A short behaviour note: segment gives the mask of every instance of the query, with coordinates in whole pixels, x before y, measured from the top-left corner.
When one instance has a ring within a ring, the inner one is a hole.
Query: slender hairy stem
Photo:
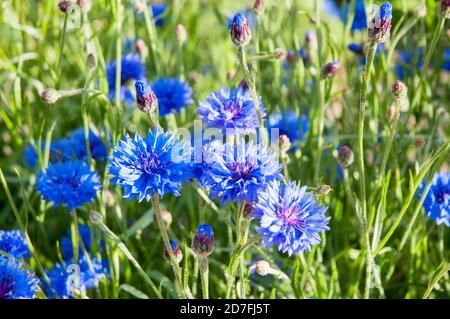
[[[209,299],[209,268],[208,261],[207,257],[203,256],[199,256],[199,260],[201,277],[203,299]]]
[[[249,86],[252,96],[253,101],[257,115],[258,119],[258,124],[261,137],[264,145],[268,145],[268,134],[265,129],[260,107],[260,102],[256,91],[256,87],[254,79],[253,79],[247,64],[247,61],[245,48],[239,46],[238,52],[240,64],[246,80]]]
[[[58,88],[59,86],[61,75],[61,64],[65,40],[66,31],[67,29],[68,15],[69,14],[65,13],[64,18],[64,20],[62,32],[60,39],[59,48],[60,48],[57,62],[56,69],[57,81],[55,87]]]
[[[319,122],[318,126],[317,153],[316,165],[314,173],[314,181],[317,182],[319,178],[320,174],[320,171],[322,155],[323,140],[324,120],[325,105],[324,100],[324,88],[322,83],[319,79],[319,83],[317,83],[318,87],[319,102],[318,109]]]
[[[79,252],[79,243],[78,222],[78,217],[75,209],[73,209],[71,213],[72,217],[71,230],[71,234],[73,253],[73,262],[76,266],[78,264]]]
[[[118,109],[120,109],[121,103],[121,70],[122,64],[121,66],[122,50],[121,35],[122,31],[123,11],[121,0],[117,0],[116,3],[117,7],[116,28],[116,67],[115,90],[115,104]]]
[[[366,255],[366,279],[364,293],[364,298],[369,298],[370,296],[372,264],[372,260],[368,224],[367,220],[366,195],[365,170],[364,159],[364,147],[363,142],[364,134],[365,112],[367,105],[367,92],[370,75],[372,69],[377,43],[370,43],[367,53],[366,60],[367,61],[363,76],[363,80],[360,93],[358,128],[358,162],[360,185],[360,195],[359,202],[361,209],[361,213],[364,226],[364,243]]]

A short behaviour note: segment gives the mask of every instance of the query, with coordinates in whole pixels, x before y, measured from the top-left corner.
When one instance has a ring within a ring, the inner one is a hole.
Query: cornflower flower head
[[[178,264],[179,263],[180,263],[183,258],[183,254],[182,251],[179,246],[175,240],[170,240],[170,245],[173,253]],[[170,256],[169,251],[166,246],[164,246],[163,255],[165,259],[165,260],[170,261]]]
[[[155,111],[158,106],[158,101],[153,91],[149,85],[143,81],[135,81],[136,95],[136,100],[137,106],[140,111],[148,114]]]
[[[82,242],[87,252],[90,253],[92,246],[97,245],[97,251],[101,252],[104,248],[104,241],[94,232],[91,229],[88,225],[83,224],[78,226],[78,231],[80,238],[80,242]],[[69,229],[67,235],[62,238],[60,242],[61,244],[61,249],[63,256],[67,259],[73,258],[73,254],[72,235],[71,229]],[[81,244],[79,246],[79,251],[78,255],[81,256],[83,255],[83,250]]]
[[[63,138],[61,139],[52,141],[50,145],[49,156],[49,162],[52,163],[65,162],[71,160],[75,158],[75,154],[71,140],[67,138]],[[36,150],[33,146],[29,145],[25,149],[23,154],[27,163],[29,167],[35,167],[38,162],[38,155]],[[43,154],[45,150],[45,143],[41,143],[41,153]]]
[[[178,113],[184,108],[193,103],[192,95],[193,93],[192,88],[186,83],[176,78],[161,78],[156,81],[152,83],[152,88],[155,95],[157,99],[159,108],[159,115],[164,116],[174,111]]]
[[[29,252],[27,244],[24,236],[21,231],[17,229],[18,230],[9,230],[11,231],[4,230],[0,230],[0,250],[18,259],[25,258],[25,259],[29,257]]]
[[[367,28],[367,22],[366,11],[364,3],[364,0],[356,0],[355,5],[355,11],[351,27],[351,31],[363,30]],[[344,23],[348,20],[349,10],[351,9],[350,6],[350,2],[347,2],[343,16]]]
[[[254,103],[249,90],[239,87],[232,90],[229,88],[226,89],[222,88],[217,92],[213,92],[207,97],[205,102],[199,101],[198,114],[202,116],[202,121],[209,127],[217,128],[222,130],[222,134],[230,134],[234,135],[254,133],[259,126],[258,119]],[[260,101],[260,105],[261,117],[265,116],[264,107]]]
[[[0,299],[30,299],[34,298],[35,294],[38,290],[38,286],[39,280],[35,276],[35,275],[29,272],[24,267],[22,262],[18,261],[13,257],[9,257],[0,254]]]
[[[392,15],[392,6],[390,2],[386,2],[381,5],[379,10],[376,14],[372,19],[368,26],[368,34],[369,40],[373,43],[383,43],[389,38],[390,34]]]
[[[130,104],[134,104],[134,95],[131,90],[127,89],[130,82],[139,80],[143,80],[146,73],[145,67],[143,63],[142,63],[138,54],[128,54],[123,56],[121,60],[121,66],[120,93],[119,91],[121,101],[125,101]],[[108,65],[106,69],[109,91],[108,96],[111,101],[114,101],[117,93],[116,90],[116,79],[117,61],[114,61]]]
[[[306,192],[306,187],[298,187],[295,182],[280,185],[280,183],[274,182],[269,184],[267,188],[259,193],[256,208],[251,215],[260,220],[260,227],[256,230],[263,236],[263,243],[269,248],[274,245],[278,246],[278,250],[289,255],[295,254],[299,254],[303,251],[309,252],[312,246],[321,242],[320,233],[329,229],[328,224],[330,218],[325,216],[327,207],[318,205],[312,194]]]
[[[205,172],[204,181],[205,187],[210,191],[210,195],[212,199],[220,198],[222,207],[228,202],[255,202],[258,192],[265,188],[271,182],[283,179],[281,172],[282,166],[277,160],[275,155],[268,148],[255,144],[251,141],[247,143],[241,138],[236,145],[225,144],[223,152],[214,154],[211,158],[212,162],[210,163],[209,170]]]
[[[37,177],[36,188],[45,200],[52,202],[54,206],[63,205],[67,206],[70,211],[88,203],[92,203],[96,197],[97,192],[101,189],[100,180],[98,174],[90,169],[90,166],[79,161],[56,164],[50,164],[47,171],[40,171]]]
[[[213,229],[210,225],[206,224],[200,224],[192,239],[192,248],[195,253],[200,256],[204,256],[205,257],[211,254],[215,247],[215,238],[214,234]]]
[[[229,24],[229,31],[232,41],[236,46],[241,47],[248,45],[252,37],[251,30],[248,24],[247,19],[244,14],[238,13],[234,15],[232,20]]]
[[[267,124],[269,135],[272,129],[279,128],[279,136],[284,135],[288,137],[291,143],[296,143],[304,140],[310,128],[308,116],[302,115],[298,116],[294,111],[287,110],[283,110],[275,114],[270,115],[268,119]]]
[[[439,172],[434,175],[432,182],[432,184],[427,194],[423,203],[423,207],[428,218],[435,220],[437,225],[444,224],[448,227],[450,227],[450,172]],[[426,181],[423,181],[418,193],[418,198],[421,197],[426,187],[427,183]]]
[[[183,181],[187,181],[191,175],[185,173],[190,171],[189,164],[191,156],[191,149],[189,144],[181,142],[178,139],[173,133],[165,133],[160,129],[154,130],[148,130],[148,137],[141,137],[138,132],[133,139],[126,135],[124,137],[113,150],[113,154],[110,161],[109,173],[113,176],[111,182],[122,187],[124,191],[124,198],[130,199],[135,198],[140,202],[144,199],[149,200],[154,192],[162,197],[169,192],[179,197]]]
[[[109,275],[107,262],[90,257],[90,263],[83,254],[81,255],[76,265],[73,262],[73,258],[63,263],[56,263],[53,269],[46,272],[51,284],[50,287],[44,282],[43,283],[44,290],[49,298],[58,297],[64,299],[76,298],[79,294],[85,294],[87,289],[94,288],[103,280],[107,279]]]
[[[85,137],[84,128],[78,128],[70,133],[69,138],[72,145],[74,155],[78,160],[83,161],[87,161],[88,157],[87,154],[87,150],[85,141]],[[91,155],[94,160],[101,160],[107,156],[107,149],[104,142],[100,138],[96,133],[90,129],[88,131],[88,137],[89,147]]]

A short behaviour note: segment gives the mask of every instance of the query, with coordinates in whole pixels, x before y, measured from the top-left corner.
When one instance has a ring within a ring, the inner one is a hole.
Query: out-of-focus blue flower
[[[318,205],[312,194],[306,193],[306,187],[298,187],[295,182],[291,182],[281,185],[277,182],[273,182],[264,190],[259,194],[255,209],[251,215],[260,220],[260,226],[257,231],[262,235],[264,244],[269,248],[274,245],[278,246],[279,251],[290,254],[299,254],[303,251],[309,252],[313,245],[320,243],[320,232],[329,230],[328,223],[330,218],[325,216],[327,207]]]
[[[24,236],[21,231],[17,229],[18,230],[12,230],[8,231],[4,230],[0,230],[0,250],[16,258],[29,258],[29,252],[27,244]]]
[[[427,217],[431,219],[436,221],[437,225],[444,224],[448,227],[450,227],[450,172],[441,172],[435,174],[432,181],[432,185],[429,190],[427,194],[423,203],[423,206]],[[427,183],[426,181],[423,181],[418,193],[418,198],[421,197],[426,187]]]
[[[155,4],[151,6],[153,19],[154,19],[154,22],[157,27],[161,27],[164,23],[163,15],[165,12],[167,8],[167,5],[165,4]]]
[[[450,48],[443,50],[443,61],[442,70],[445,71],[450,72]]]
[[[125,101],[130,104],[134,104],[134,96],[133,92],[128,89],[128,84],[132,81],[143,80],[146,73],[145,66],[141,61],[139,55],[135,54],[128,54],[123,56],[121,60],[121,85],[120,100]],[[116,77],[117,61],[114,61],[108,65],[106,69],[109,91],[108,96],[111,101],[114,101],[116,95],[115,88]],[[134,82],[130,84],[134,86]]]
[[[412,76],[415,72],[416,73],[420,72],[423,66],[423,54],[422,50],[417,50],[410,52],[404,51],[400,52],[398,61],[395,67],[398,79],[404,81],[408,77]]]
[[[122,186],[124,193],[124,197],[129,199],[136,198],[140,203],[143,199],[150,200],[152,194],[156,192],[162,197],[166,194],[169,193],[179,196],[183,181],[187,181],[191,177],[188,173],[190,169],[188,164],[191,157],[191,151],[189,143],[181,143],[173,133],[164,133],[162,129],[148,130],[148,137],[144,138],[137,133],[133,139],[126,135],[124,137],[113,150],[113,154],[110,160],[109,172],[112,176],[111,183]]]
[[[355,8],[354,17],[352,22],[351,29],[353,31],[359,30],[363,30],[367,28],[367,20],[365,7],[364,2],[364,0],[356,0],[355,4]],[[344,22],[347,22],[349,14],[350,6],[350,2],[347,2],[345,9],[343,13],[343,17],[342,17]]]
[[[361,66],[364,66],[366,62],[366,55],[365,57],[366,52],[366,48],[362,45],[354,43],[352,43],[348,45],[348,49],[352,52],[360,56],[361,58]],[[381,43],[377,45],[376,49],[376,53],[375,58],[381,53],[385,51],[385,47],[383,43]]]
[[[92,203],[96,197],[96,194],[101,188],[99,177],[96,172],[90,170],[90,166],[79,161],[69,162],[57,164],[50,164],[46,172],[40,171],[37,177],[36,189],[39,191],[44,199],[53,203],[54,206],[62,205],[66,205],[70,211],[79,207],[87,203]]]
[[[259,127],[257,113],[249,90],[245,90],[239,87],[232,90],[222,88],[217,92],[213,92],[206,98],[206,102],[199,102],[198,114],[202,116],[202,121],[209,127],[214,127],[222,130],[223,135],[228,133],[233,135],[255,133],[257,128]],[[264,107],[260,101],[260,110],[263,117],[265,116]]]
[[[85,141],[85,137],[84,128],[80,128],[75,130],[70,134],[69,138],[72,144],[74,151],[75,156],[78,160],[85,161],[87,160],[87,150]],[[94,160],[99,160],[105,158],[107,155],[107,150],[105,145],[101,139],[90,129],[89,130],[88,138],[89,142],[89,146],[91,155]]]
[[[277,160],[276,156],[265,147],[260,145],[256,145],[251,141],[246,143],[241,138],[235,147],[226,143],[222,153],[213,154],[210,160],[209,170],[204,173],[204,185],[210,192],[211,199],[221,198],[221,206],[228,202],[244,201],[249,202],[255,202],[258,192],[266,187],[270,182],[280,180],[283,178],[280,173],[282,166]]]
[[[341,11],[339,7],[336,4],[335,0],[324,0],[320,2],[321,4],[321,10],[325,12],[328,15],[334,17],[340,17],[341,15]]]
[[[73,146],[70,140],[71,139],[64,138],[52,141],[50,145],[49,156],[49,161],[52,163],[63,162],[74,159],[75,157]],[[30,167],[34,167],[38,162],[38,155],[34,147],[28,145],[23,154],[27,162]],[[45,143],[41,143],[41,152],[44,153],[45,149]]]
[[[193,93],[192,89],[187,83],[183,82],[176,78],[161,78],[152,83],[152,88],[155,95],[158,101],[159,109],[159,115],[164,116],[174,111],[178,113],[184,108],[193,103],[192,95]]]
[[[109,277],[108,267],[105,261],[91,258],[89,263],[85,256],[80,256],[77,264],[75,265],[72,259],[64,264],[56,263],[53,269],[46,272],[51,284],[50,288],[43,280],[43,288],[49,298],[54,298],[56,296],[63,299],[75,298],[79,294],[85,294],[87,289],[96,287],[100,281],[101,281]]]
[[[271,134],[271,129],[279,128],[279,135],[287,135],[291,143],[295,143],[304,140],[305,137],[310,128],[309,125],[309,118],[305,115],[298,116],[294,111],[287,110],[283,110],[278,113],[270,115],[267,124],[269,134]]]
[[[200,256],[209,256],[215,248],[215,238],[214,234],[213,229],[210,225],[206,224],[201,224],[194,235],[192,241],[192,248],[194,252]]]
[[[16,260],[12,257],[8,257],[0,254],[0,299],[30,299],[34,298],[35,294],[38,290],[38,286],[39,280],[25,269],[22,263]]]
[[[91,251],[91,246],[95,245],[98,247],[97,251],[101,252],[104,247],[104,241],[99,239],[96,233],[91,231],[91,228],[87,225],[79,225],[78,232],[80,237],[80,241],[82,241],[85,248],[88,253],[92,252]],[[63,256],[67,259],[73,258],[73,254],[72,233],[69,228],[68,234],[61,239],[61,249]],[[80,243],[79,247],[79,251],[78,255],[81,256],[83,255],[83,251]]]

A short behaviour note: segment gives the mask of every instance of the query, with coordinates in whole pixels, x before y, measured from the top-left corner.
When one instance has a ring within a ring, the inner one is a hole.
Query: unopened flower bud
[[[88,69],[90,70],[94,68],[96,64],[96,60],[94,55],[91,51],[87,56],[86,64]]]
[[[77,3],[84,12],[89,12],[91,10],[92,4],[91,0],[78,0]]]
[[[102,215],[99,212],[92,210],[90,212],[90,222],[94,225],[98,225],[103,223],[103,219]]]
[[[180,263],[183,258],[183,254],[180,248],[175,240],[170,240],[170,245],[175,258],[176,263]],[[170,256],[168,248],[165,245],[164,247],[164,251],[163,255],[165,259],[165,260],[170,262]]]
[[[239,87],[243,89],[244,90],[248,90],[249,88],[248,81],[247,83],[246,79],[242,79],[239,84]]]
[[[344,168],[347,168],[352,165],[352,164],[354,160],[354,156],[352,150],[347,146],[342,146],[339,150],[337,160],[340,166]]]
[[[226,77],[228,81],[231,81],[236,75],[236,70],[232,69],[230,70],[226,73]]]
[[[416,17],[418,18],[422,18],[426,16],[427,12],[427,8],[425,4],[423,3],[416,8],[415,13]]]
[[[446,19],[450,19],[450,0],[441,0],[441,13],[442,17]]]
[[[271,269],[271,268],[268,262],[264,260],[260,260],[256,262],[255,269],[256,273],[260,275],[261,276],[265,276],[269,274]]]
[[[307,47],[310,52],[314,52],[317,48],[317,39],[316,35],[312,30],[308,30],[305,34],[305,39],[306,45]]]
[[[176,27],[176,36],[179,43],[183,43],[186,42],[187,38],[187,32],[184,26],[185,25],[179,24]]]
[[[283,134],[279,136],[279,143],[280,151],[283,153],[287,152],[290,148],[291,147],[291,143],[289,138],[287,135]]]
[[[403,98],[406,96],[407,92],[407,88],[405,84],[402,81],[396,80],[392,86],[392,93],[394,97],[394,98],[399,99]]]
[[[143,60],[145,60],[148,55],[149,51],[148,47],[143,39],[138,39],[137,41],[136,39],[135,48],[136,52],[138,53]]]
[[[294,50],[290,50],[287,52],[287,56],[286,58],[288,63],[295,63],[297,61],[298,57],[295,51]]]
[[[232,41],[236,46],[241,47],[248,45],[252,37],[251,30],[248,24],[246,17],[241,13],[237,13],[233,18],[231,22],[229,27],[229,31]]]
[[[156,97],[154,93],[149,85],[143,81],[136,81],[135,85],[136,91],[136,100],[138,109],[143,112],[148,114],[155,111],[158,105],[158,102]]]
[[[425,139],[421,136],[417,136],[414,141],[414,143],[417,148],[421,148],[425,143]]]
[[[394,119],[396,108],[393,106],[389,106],[391,107],[388,107],[386,114],[387,119],[390,121],[392,121]]]
[[[215,239],[213,229],[210,225],[206,224],[200,224],[192,240],[192,248],[197,255],[206,257],[211,254],[215,247]]]
[[[197,72],[193,71],[189,72],[188,76],[188,80],[190,84],[195,85],[197,83],[199,76]]]
[[[108,207],[112,207],[113,206],[115,201],[113,193],[109,190],[107,190],[105,194],[106,199],[106,203]]]
[[[72,4],[70,1],[66,0],[61,0],[60,2],[59,0],[58,6],[59,10],[64,13],[67,13],[69,8]]]
[[[258,15],[262,15],[264,12],[265,7],[264,2],[264,0],[255,0],[253,7],[253,11]]]
[[[281,48],[276,48],[274,54],[275,58],[280,61],[285,59],[287,55],[287,53],[285,49]]]
[[[374,43],[383,43],[389,38],[390,34],[392,15],[392,6],[390,2],[386,2],[381,5],[379,10],[375,16],[368,25],[368,36],[370,41]]]
[[[250,216],[250,215],[255,209],[254,203],[250,202],[245,202],[244,207],[244,216]]]
[[[140,14],[144,12],[145,8],[145,4],[146,5],[143,0],[135,0],[134,8],[136,13]]]
[[[317,195],[328,195],[332,190],[332,188],[328,185],[322,185],[320,186],[313,192]]]
[[[61,97],[60,93],[56,90],[52,88],[47,88],[49,89],[45,89],[41,94],[41,97],[42,101],[48,104],[53,104],[57,102]]]
[[[173,220],[172,214],[168,211],[166,210],[162,210],[161,212],[161,216],[163,221],[168,228],[171,224]]]
[[[333,62],[328,63],[324,66],[323,67],[321,71],[321,79],[331,79],[336,74],[338,69],[339,69],[339,62],[335,61],[331,61]]]

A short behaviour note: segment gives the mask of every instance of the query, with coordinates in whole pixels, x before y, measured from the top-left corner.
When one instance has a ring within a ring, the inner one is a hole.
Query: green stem
[[[202,288],[203,299],[209,299],[209,268],[208,261],[207,257],[203,256],[199,256],[200,271]]]
[[[324,88],[322,83],[319,79],[318,88],[319,103],[318,107],[319,119],[318,129],[317,152],[318,152],[316,162],[316,167],[314,173],[314,181],[317,182],[319,178],[320,174],[321,161],[322,157],[323,138],[324,124],[324,113],[325,109],[324,104]]]
[[[246,53],[245,48],[239,46],[238,53],[240,64],[246,80],[249,86],[257,115],[260,134],[264,145],[268,145],[268,134],[264,127],[264,123],[262,118],[260,106],[260,102],[256,90],[256,86],[254,81],[252,77],[247,64]]]
[[[120,110],[121,104],[121,89],[120,91],[121,85],[121,69],[122,49],[121,36],[123,17],[123,10],[121,0],[117,0],[116,3],[117,7],[116,28],[117,28],[116,33],[116,67],[115,90],[115,103],[116,107]]]
[[[72,246],[73,252],[73,262],[76,266],[78,264],[79,252],[79,239],[77,214],[75,209],[73,209],[71,213],[72,216],[71,231]]]
[[[369,298],[370,296],[372,264],[372,258],[369,234],[369,228],[367,220],[366,195],[365,170],[364,159],[364,146],[363,142],[364,134],[365,112],[367,105],[367,92],[369,80],[372,68],[376,50],[376,43],[370,43],[367,53],[366,60],[367,62],[365,67],[360,95],[358,129],[358,162],[360,185],[360,193],[359,204],[360,204],[362,220],[365,234],[363,239],[366,253],[366,280],[364,292],[364,298]]]
[[[63,53],[64,46],[65,42],[65,38],[67,27],[68,18],[68,14],[66,12],[64,16],[64,21],[63,28],[61,36],[59,45],[60,49],[59,53],[56,67],[57,81],[57,85],[54,86],[57,87],[58,87],[60,82],[61,70],[61,64]]]
[[[147,1],[144,1],[144,15],[147,31],[149,37],[149,41],[153,64],[156,72],[156,74],[161,74],[163,63],[159,49],[158,45],[158,41],[156,29],[154,22],[151,16],[151,13],[148,6]]]

